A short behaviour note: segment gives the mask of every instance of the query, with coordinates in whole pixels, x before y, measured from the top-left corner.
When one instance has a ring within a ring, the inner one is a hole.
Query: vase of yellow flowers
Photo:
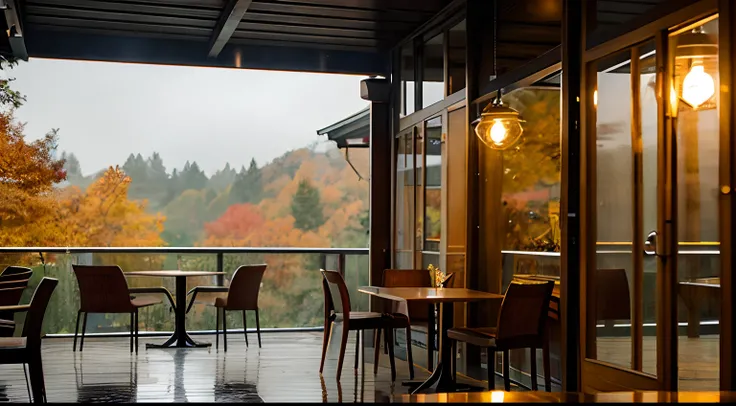
[[[431,264],[428,266],[428,270],[430,273],[430,278],[432,283],[432,287],[437,288],[443,288],[446,276],[444,272],[440,269]]]

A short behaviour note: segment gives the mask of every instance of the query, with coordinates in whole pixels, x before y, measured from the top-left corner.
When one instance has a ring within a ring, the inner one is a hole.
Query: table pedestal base
[[[191,338],[188,334],[185,333],[183,338],[177,336],[179,335],[175,333],[165,342],[161,344],[146,343],[146,348],[196,348],[209,347],[213,344],[209,343],[203,343],[197,342]]]

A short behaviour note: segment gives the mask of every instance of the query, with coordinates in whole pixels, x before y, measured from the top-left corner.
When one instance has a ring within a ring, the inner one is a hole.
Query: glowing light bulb
[[[500,144],[506,139],[507,135],[507,130],[503,123],[499,120],[495,120],[493,125],[490,131],[491,140],[496,144]]]
[[[705,72],[704,67],[702,64],[695,64],[691,67],[690,72],[686,75],[683,83],[682,98],[694,108],[696,108],[710,99],[715,94],[715,84],[712,76]]]

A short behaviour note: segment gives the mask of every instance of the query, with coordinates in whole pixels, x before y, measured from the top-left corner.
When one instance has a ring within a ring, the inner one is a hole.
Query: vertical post
[[[562,155],[561,182],[561,233],[562,237],[561,252],[561,325],[562,391],[577,392],[579,388],[580,372],[580,319],[582,314],[580,310],[580,257],[581,253],[579,244],[581,197],[580,188],[585,187],[581,182],[580,176],[581,172],[581,111],[580,104],[583,69],[583,32],[581,28],[583,21],[583,7],[589,2],[582,0],[564,0],[563,10],[562,67],[562,127],[561,150]]]
[[[320,268],[324,270],[329,270],[327,264],[327,254],[323,252],[319,254],[319,258]]]
[[[345,276],[345,254],[343,253],[338,253],[337,256],[337,270],[344,278]]]
[[[465,267],[467,275],[468,289],[480,289],[481,270],[479,256],[480,251],[479,228],[479,160],[478,141],[471,123],[475,120],[478,107],[471,103],[479,96],[481,66],[483,62],[483,50],[484,42],[489,45],[493,42],[485,40],[493,30],[487,27],[487,21],[493,21],[493,1],[483,0],[468,0],[466,14],[466,114],[467,131],[466,140],[466,194],[467,198],[466,219],[466,262]],[[479,348],[474,346],[467,346],[464,352],[466,366],[479,368],[481,356]],[[466,322],[468,326],[476,326],[485,324],[480,320],[478,303],[469,303]]]
[[[734,353],[733,332],[736,325],[733,296],[734,288],[733,253],[736,248],[736,241],[732,230],[736,229],[736,218],[733,214],[736,209],[733,187],[733,179],[736,179],[736,149],[733,118],[736,105],[734,98],[734,64],[733,59],[736,55],[734,35],[736,30],[732,24],[736,24],[736,7],[731,0],[719,0],[719,53],[718,57],[720,90],[719,101],[720,163],[719,176],[720,186],[719,215],[721,298],[720,329],[720,391],[734,391],[736,387],[736,373],[734,373]]]
[[[224,272],[224,253],[219,251],[216,255],[216,268],[217,272]],[[217,286],[224,286],[224,275],[220,274],[218,274],[216,279],[217,283]]]
[[[361,98],[371,101],[370,112],[370,199],[369,276],[369,284],[374,285],[380,284],[383,270],[391,265],[385,261],[386,252],[390,250],[391,224],[391,182],[385,181],[391,177],[391,147],[392,143],[391,124],[390,81],[386,79],[372,78],[361,81]]]

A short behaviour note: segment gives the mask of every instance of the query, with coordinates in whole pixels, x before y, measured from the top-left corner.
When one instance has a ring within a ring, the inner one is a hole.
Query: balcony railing
[[[227,285],[235,269],[242,264],[265,263],[269,266],[264,276],[259,297],[261,331],[278,330],[310,330],[322,328],[324,303],[319,268],[337,270],[342,273],[351,292],[352,309],[359,311],[368,310],[368,297],[357,292],[357,287],[368,284],[368,248],[243,247],[1,247],[0,252],[0,270],[10,265],[28,266],[34,269],[34,274],[22,302],[27,303],[37,283],[44,276],[58,278],[59,283],[46,314],[43,331],[50,336],[73,334],[79,302],[78,286],[71,264],[119,265],[124,272],[171,269],[226,272],[225,276],[187,278],[188,289],[198,285]],[[174,329],[174,315],[167,300],[162,296],[163,304],[143,309],[140,314],[141,335],[167,335]],[[88,334],[112,335],[127,334],[130,316],[117,314],[90,314],[87,325]],[[216,314],[212,306],[197,304],[187,316],[187,327],[190,332],[205,334],[214,331]],[[127,278],[130,287],[165,286],[174,294],[174,278]],[[242,315],[231,312],[228,316],[228,327],[237,330],[243,327]],[[247,314],[249,331],[256,324],[252,314]],[[208,299],[207,295],[199,294],[198,301]]]

